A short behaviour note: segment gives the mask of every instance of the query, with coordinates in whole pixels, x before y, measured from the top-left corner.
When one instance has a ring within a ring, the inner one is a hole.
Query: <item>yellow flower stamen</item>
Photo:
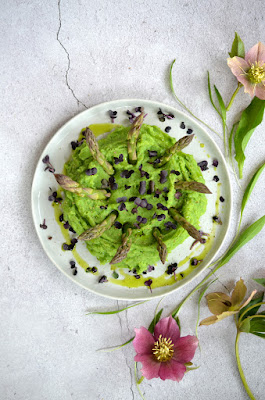
[[[156,359],[160,362],[164,362],[168,361],[173,357],[174,351],[174,344],[173,344],[171,339],[164,338],[160,335],[157,342],[154,343],[154,347],[152,351]]]
[[[248,69],[247,75],[249,79],[253,84],[257,84],[260,83],[265,80],[265,65],[264,63],[261,67],[258,62],[255,62],[255,64],[252,64],[249,70]]]

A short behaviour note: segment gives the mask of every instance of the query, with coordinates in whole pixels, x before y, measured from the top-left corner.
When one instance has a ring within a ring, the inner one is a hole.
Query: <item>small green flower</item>
[[[209,309],[213,315],[201,321],[199,325],[210,325],[215,323],[229,316],[237,313],[250,302],[252,298],[256,292],[256,290],[252,292],[249,298],[244,302],[243,301],[246,294],[247,289],[242,278],[236,284],[231,296],[226,295],[225,293],[219,292],[210,293],[206,297]]]

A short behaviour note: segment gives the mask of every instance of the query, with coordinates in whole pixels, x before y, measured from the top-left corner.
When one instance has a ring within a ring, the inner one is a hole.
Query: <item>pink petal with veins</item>
[[[253,84],[248,80],[245,77],[239,81],[244,85],[244,92],[249,94],[252,98],[255,94],[255,85]]]
[[[198,341],[197,337],[188,335],[188,336],[183,337],[179,338],[175,344],[174,348],[174,352],[173,359],[181,363],[185,363],[190,362],[193,358],[196,350],[198,346]]]
[[[255,89],[255,96],[262,100],[265,100],[265,81],[261,82],[263,83],[257,85]]]
[[[159,371],[161,363],[155,360],[153,356],[151,355],[146,355],[148,354],[142,355],[139,354],[135,356],[134,360],[137,362],[141,362],[142,366],[141,370],[142,374],[146,379],[151,379],[160,377],[159,376]]]
[[[185,365],[178,362],[172,359],[171,361],[163,363],[160,364],[159,375],[159,377],[163,380],[170,379],[179,382],[183,377],[186,371],[186,369]]]
[[[175,320],[171,315],[170,317],[164,318],[159,321],[156,325],[154,329],[154,337],[156,342],[161,334],[163,338],[171,339],[174,344],[179,338],[180,336],[179,328],[176,321]]]
[[[247,62],[247,61],[242,58],[235,56],[235,57],[227,59],[227,63],[232,72],[237,78],[243,75],[244,76],[248,70],[249,70],[250,66]]]
[[[245,60],[250,64],[248,65],[255,64],[255,62],[259,62],[261,66],[262,65],[265,63],[265,47],[263,43],[259,42],[249,50],[245,56]]]
[[[152,354],[152,349],[154,346],[154,338],[152,334],[144,327],[140,327],[140,329],[135,329],[136,336],[135,337],[133,341],[133,344],[136,352],[142,354]]]

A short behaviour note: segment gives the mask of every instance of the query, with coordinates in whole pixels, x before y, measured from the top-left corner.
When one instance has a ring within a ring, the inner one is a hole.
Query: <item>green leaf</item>
[[[90,312],[85,315],[89,315],[94,314],[101,315],[109,315],[116,314],[136,306],[143,304],[148,301],[150,300],[147,300],[145,301],[128,306],[121,309],[107,312]]]
[[[134,340],[134,337],[130,338],[129,340],[124,343],[123,344],[108,348],[105,348],[97,350],[97,351],[102,352],[111,352],[117,350],[118,350],[123,347],[130,343]]]
[[[212,96],[211,88],[210,79],[210,75],[209,71],[207,71],[208,77],[208,90],[210,101],[213,107],[219,115],[221,117],[222,117],[220,111],[219,111],[214,103]]]
[[[142,393],[139,386],[143,379],[144,379],[143,375],[140,379],[138,379],[137,374],[137,362],[135,362],[134,373],[136,386],[140,396],[141,396],[142,400],[145,400],[145,398]]]
[[[211,282],[206,285],[206,286],[200,294],[198,301],[198,312],[196,326],[195,332],[196,330],[196,335],[198,338],[198,328],[200,316],[200,304],[203,297],[205,293],[208,289],[218,278],[215,278],[215,279],[211,281]]]
[[[213,271],[215,272],[230,260],[239,250],[259,233],[262,229],[265,223],[265,215],[256,221],[246,229],[241,234],[235,243],[228,251],[220,261],[220,262],[217,266]]]
[[[258,297],[251,300],[245,307],[241,309],[238,315],[238,318],[240,318],[243,313],[250,308],[256,304],[260,303],[263,301],[264,293],[262,293],[261,296]],[[259,309],[261,305],[257,305],[259,306],[253,308],[244,314],[243,320],[248,317],[256,314]]]
[[[265,339],[265,334],[254,332],[252,333],[255,335],[261,337]]]
[[[221,116],[223,123],[223,130],[225,130],[226,118],[226,108],[224,102],[220,93],[215,85],[214,86],[215,91],[218,101],[218,102],[220,106],[221,112]]]
[[[239,328],[241,332],[249,333],[250,331],[250,325],[251,321],[247,319],[248,320],[243,320],[240,325]]]
[[[181,327],[180,320],[178,316],[174,316],[176,317],[173,317],[177,323],[177,326],[178,324],[180,335],[181,333]]]
[[[235,37],[232,45],[231,52],[229,52],[229,54],[231,58],[235,56],[237,56],[243,58],[245,57],[245,53],[244,44],[239,35],[235,31]]]
[[[232,154],[232,146],[233,136],[237,122],[232,126],[232,127],[231,131],[229,135],[229,142],[228,140],[229,148],[229,154],[231,160]]]
[[[265,316],[264,319],[254,319],[250,321],[250,333],[264,333],[265,331]]]
[[[256,279],[252,279],[263,286],[265,286],[265,278],[260,278]]]
[[[155,316],[152,321],[148,328],[148,331],[153,334],[155,325],[156,325],[160,318],[163,311],[163,307]]]
[[[262,172],[265,167],[265,162],[255,173],[249,183],[246,189],[242,200],[241,209],[241,217],[242,219],[243,212],[249,198],[256,184],[258,179]],[[265,279],[264,280],[265,282]]]
[[[235,150],[235,154],[236,152],[235,158],[238,164],[239,172],[239,177],[242,178],[243,176],[243,169],[245,158],[246,158],[244,152],[247,145],[256,127],[262,122],[264,111],[265,104],[265,100],[261,100],[256,97],[254,97],[249,106],[243,111],[234,137]]]

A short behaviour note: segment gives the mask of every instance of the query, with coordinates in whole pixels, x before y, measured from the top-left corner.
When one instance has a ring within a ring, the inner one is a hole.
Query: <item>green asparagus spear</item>
[[[144,116],[143,111],[139,116],[135,118],[134,122],[133,122],[129,132],[128,135],[127,141],[128,151],[129,162],[132,164],[136,164],[137,160],[137,155],[136,150],[137,146],[137,142],[139,135],[141,126],[143,122],[143,120]]]
[[[98,237],[102,235],[106,230],[110,229],[113,224],[117,218],[118,214],[116,211],[112,211],[101,223],[94,226],[85,231],[80,235],[79,235],[78,239],[81,240],[89,241]]]
[[[122,242],[117,251],[115,255],[110,262],[110,264],[115,264],[119,263],[126,258],[127,255],[131,247],[132,243],[132,236],[131,238],[132,230],[132,226],[130,223],[126,223],[123,227]]]
[[[96,140],[96,138],[91,130],[87,127],[85,131],[85,134],[86,142],[89,148],[93,158],[98,162],[109,175],[113,175],[114,174],[114,170],[112,166],[106,159],[104,155],[100,152],[98,144]]]
[[[175,189],[179,189],[186,190],[195,191],[201,193],[209,194],[213,193],[207,188],[207,186],[202,183],[195,181],[177,181],[175,184]]]
[[[194,134],[192,135],[185,136],[178,140],[173,146],[166,150],[163,156],[161,157],[160,158],[160,162],[158,163],[153,164],[155,168],[159,168],[160,167],[167,163],[176,152],[180,151],[189,145],[194,137]]]
[[[159,253],[160,259],[161,260],[163,264],[165,264],[167,255],[167,247],[165,243],[163,241],[163,236],[158,228],[154,227],[156,228],[153,228],[153,235],[157,242],[157,249]]]
[[[169,213],[175,221],[181,225],[188,233],[191,236],[196,240],[201,242],[202,240],[202,234],[192,225],[174,208],[170,208],[169,211]]]
[[[61,174],[54,174],[55,177],[59,185],[64,189],[77,194],[82,197],[86,196],[94,200],[107,199],[105,198],[110,197],[111,194],[109,193],[105,190],[100,190],[89,188],[82,188],[78,182],[72,180],[72,179],[65,175]]]

